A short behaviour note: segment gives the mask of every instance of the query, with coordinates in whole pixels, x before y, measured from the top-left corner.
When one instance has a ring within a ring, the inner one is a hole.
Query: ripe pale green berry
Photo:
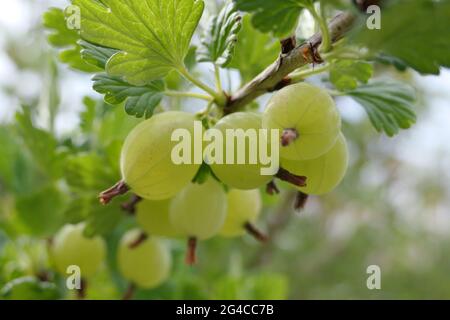
[[[175,229],[170,221],[169,214],[170,199],[156,201],[146,200],[141,201],[137,204],[137,208],[136,217],[137,221],[145,232],[149,235],[153,236],[172,237],[178,237],[182,234]]]
[[[262,206],[262,202],[260,192],[258,189],[250,190],[240,190],[234,189],[229,191],[227,195],[228,203],[227,217],[223,226],[219,234],[226,237],[236,237],[244,234],[248,228],[248,226],[256,221],[261,212]]]
[[[172,133],[177,129],[186,129],[193,138],[195,115],[184,112],[170,111],[158,114],[136,126],[130,133],[126,139],[122,149],[121,158],[121,167],[122,177],[127,186],[135,193],[143,198],[151,200],[160,200],[172,197],[191,181],[201,165],[199,164],[176,164],[171,159],[172,149],[179,143],[171,140]]]
[[[238,112],[229,115],[223,118],[213,127],[221,131],[224,138],[223,149],[223,164],[209,164],[215,175],[224,183],[232,188],[243,189],[254,189],[268,183],[274,176],[261,174],[261,168],[268,166],[261,163],[258,155],[258,151],[252,152],[250,146],[259,148],[260,142],[258,132],[261,127],[261,115],[256,113],[246,112]],[[257,140],[251,141],[248,139],[245,140],[245,164],[238,164],[238,147],[235,139],[234,150],[227,148],[226,139],[226,129],[240,129],[245,131],[249,129],[255,129]],[[234,151],[234,155],[233,164],[225,163],[228,154]],[[250,164],[249,160],[251,156],[256,158],[255,164]],[[209,161],[206,157],[205,160],[208,164]]]
[[[313,159],[318,157],[330,150],[335,143],[340,131],[341,125],[340,115],[331,96],[325,90],[306,83],[298,83],[286,87],[274,94],[267,106],[263,116],[262,124],[263,128],[280,129],[281,138],[280,157],[292,160],[304,160]]]
[[[305,175],[307,178],[307,187],[298,187],[299,190],[307,194],[318,195],[327,193],[331,191],[340,183],[344,176],[348,165],[348,151],[346,141],[344,135],[340,134],[337,141],[330,151],[316,159],[300,161],[296,161],[281,159],[282,166],[295,174]]]
[[[122,238],[119,245],[117,258],[119,269],[124,278],[141,288],[154,288],[160,285],[169,278],[170,271],[172,262],[170,252],[168,248],[164,242],[156,237],[151,236],[141,242],[136,246],[133,245],[141,235],[140,231],[136,229],[127,232]]]
[[[84,223],[75,225],[67,224],[54,236],[51,248],[51,255],[57,270],[63,275],[67,275],[67,268],[72,265],[75,265],[79,267],[83,278],[87,278],[93,275],[98,270],[105,258],[106,254],[106,246],[104,240],[98,236],[92,238],[88,238],[83,235]]]
[[[227,211],[227,199],[226,194],[222,186],[210,176],[204,184],[197,184],[191,183],[186,187],[176,196],[172,200],[169,211],[170,213],[170,220],[172,224],[178,231],[189,239],[187,256],[186,261],[189,265],[195,263],[195,254],[196,240],[204,240],[212,237],[218,234],[224,223]]]

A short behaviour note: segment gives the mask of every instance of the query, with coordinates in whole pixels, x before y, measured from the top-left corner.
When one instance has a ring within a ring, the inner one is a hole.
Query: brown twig
[[[121,209],[131,215],[135,214],[136,210],[136,206],[142,199],[141,197],[137,195],[133,195],[130,200],[121,204]]]
[[[308,194],[306,194],[300,191],[298,191],[296,195],[295,201],[294,204],[294,209],[298,211],[301,211],[304,207],[306,203],[308,198]]]
[[[281,180],[292,184],[299,187],[303,187],[307,185],[306,184],[307,177],[303,176],[299,176],[291,173],[285,169],[284,169],[280,167],[279,170],[275,176],[276,177]]]
[[[136,290],[136,286],[132,283],[130,283],[125,292],[122,298],[122,300],[130,300],[132,299],[134,295]]]
[[[132,249],[136,248],[146,240],[148,239],[148,235],[144,232],[141,232],[137,238],[129,244],[129,248]]]
[[[189,237],[187,243],[187,247],[186,258],[185,260],[186,264],[191,266],[195,264],[196,262],[196,255],[197,239],[194,237]]]
[[[270,195],[279,194],[280,192],[280,191],[277,186],[274,180],[271,180],[266,186],[266,193]]]
[[[261,242],[265,242],[268,240],[268,236],[264,234],[251,223],[249,222],[248,222],[244,224],[244,227],[247,232],[257,240]]]
[[[274,241],[279,233],[288,223],[292,215],[293,210],[292,206],[292,202],[294,201],[296,192],[292,191],[287,191],[289,192],[285,193],[280,201],[278,206],[272,216],[271,214],[272,219],[268,221],[267,230],[267,237],[272,240],[265,245],[266,246],[261,246],[259,250],[256,253],[253,260],[250,261],[249,266],[251,267],[255,267],[266,263],[270,258],[274,249]]]
[[[289,80],[285,79],[291,72],[307,64],[315,62],[317,58],[314,54],[322,41],[321,33],[317,33],[305,42],[291,50],[285,54],[282,53],[276,61],[260,74],[230,97],[225,107],[226,113],[231,113],[237,111],[242,107],[246,105],[258,97],[279,87],[284,87],[279,85],[281,82],[285,83]],[[339,40],[351,27],[356,18],[354,14],[350,12],[343,12],[336,15],[329,24],[330,35],[333,43]]]

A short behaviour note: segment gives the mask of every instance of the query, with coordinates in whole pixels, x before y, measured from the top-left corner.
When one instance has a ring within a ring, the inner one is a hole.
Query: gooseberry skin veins
[[[186,187],[172,200],[169,211],[170,213],[170,220],[173,226],[182,234],[188,237],[192,237],[200,240],[204,240],[212,237],[218,234],[225,220],[227,211],[227,199],[226,194],[222,186],[210,176],[207,181],[202,184],[196,184],[192,183]]]
[[[261,164],[257,156],[257,164],[248,164],[249,155],[248,140],[246,138],[246,164],[237,164],[237,149],[235,144],[235,164],[210,164],[210,166],[215,175],[225,184],[233,188],[248,190],[257,188],[268,183],[273,177],[269,175],[261,175],[261,168],[266,167]],[[244,131],[250,129],[255,129],[258,135],[261,128],[261,115],[256,113],[248,112],[236,112],[223,118],[216,124],[215,128],[221,131],[224,137],[223,158],[225,163],[227,153],[226,146],[226,129],[243,129]]]
[[[227,194],[228,206],[227,215],[225,222],[219,234],[225,237],[236,237],[245,234],[245,229],[244,227],[246,223],[255,223],[261,212],[262,206],[262,201],[259,189],[247,190],[242,190],[232,189]]]
[[[140,236],[141,230],[135,229],[127,232],[122,238],[120,242],[117,255],[118,267],[124,278],[139,287],[148,289],[157,287],[167,280],[170,274],[172,260],[169,249],[161,239],[151,236],[132,249],[130,245]]]
[[[195,115],[189,113],[176,111],[170,111],[155,115],[151,118],[140,123],[132,130],[126,139],[122,148],[120,165],[123,180],[132,191],[141,197],[150,200],[161,200],[171,198],[192,180],[201,165],[191,162],[191,164],[175,164],[172,160],[171,155],[173,147],[179,142],[170,140],[174,130],[179,129],[187,129],[193,138],[194,134],[194,127]]]
[[[326,90],[306,83],[298,83],[286,87],[275,93],[269,101],[263,114],[262,123],[263,127],[269,129],[279,129],[280,133],[287,129],[294,129],[299,136],[287,146],[280,147],[280,157],[293,160],[304,160],[313,159],[318,157],[330,150],[335,143],[341,128],[341,118],[333,100]]]
[[[83,234],[85,226],[84,222],[76,225],[68,224],[61,228],[53,239],[51,247],[51,255],[56,268],[60,274],[67,275],[67,268],[72,265],[79,266],[82,278],[89,278],[99,269],[105,258],[106,254],[106,245],[103,239],[98,236],[92,238],[88,238]]]
[[[344,135],[341,133],[332,149],[325,154],[316,159],[300,161],[296,161],[281,159],[281,165],[294,174],[301,174],[307,177],[307,187],[298,187],[299,190],[307,194],[314,195],[319,195],[327,193],[333,190],[342,180],[345,175],[348,165],[348,150],[346,141]]]

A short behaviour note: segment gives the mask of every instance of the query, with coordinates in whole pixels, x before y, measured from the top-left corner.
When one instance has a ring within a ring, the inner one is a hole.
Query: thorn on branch
[[[294,204],[294,208],[296,211],[300,211],[303,209],[304,209],[306,203],[309,196],[309,195],[304,193],[300,191],[298,191],[296,195]]]
[[[137,238],[132,242],[129,244],[129,248],[131,249],[135,249],[136,248],[146,240],[148,239],[148,235],[144,232],[141,232]]]
[[[104,205],[108,204],[111,200],[117,196],[127,193],[130,189],[129,188],[125,183],[124,181],[120,181],[110,188],[100,193],[98,198],[99,198],[100,203]]]
[[[319,54],[318,45],[314,46],[312,42],[308,41],[306,46],[302,49],[302,55],[305,61],[306,61],[313,64],[319,64],[324,62],[324,61]]]
[[[307,177],[303,176],[299,176],[295,175],[284,169],[280,167],[278,172],[275,176],[280,179],[280,180],[285,181],[299,187],[303,187],[307,185],[306,184]]]
[[[266,193],[270,195],[279,194],[280,192],[280,191],[277,186],[274,180],[271,180],[266,186]]]
[[[287,147],[299,137],[299,135],[296,129],[292,128],[288,128],[283,130],[280,140],[281,144],[283,147]]]
[[[122,203],[121,206],[122,210],[129,214],[130,215],[134,215],[136,211],[136,206],[142,199],[141,197],[137,195],[133,195],[129,201],[127,202]]]
[[[248,223],[245,223],[244,227],[247,232],[257,240],[261,242],[267,242],[268,238],[267,235],[264,234],[252,224],[250,222],[246,222]]]
[[[281,45],[281,53],[284,54],[282,55],[287,54],[293,50],[296,46],[296,39],[294,34],[293,36],[283,39],[280,41]]]

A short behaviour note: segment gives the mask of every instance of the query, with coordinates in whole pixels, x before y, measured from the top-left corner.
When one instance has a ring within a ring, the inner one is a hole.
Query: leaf
[[[280,46],[278,42],[274,41],[269,35],[261,33],[253,27],[250,20],[250,16],[247,15],[243,18],[242,29],[239,35],[239,40],[236,45],[234,56],[229,66],[238,69],[244,82],[248,82],[254,77],[262,71],[278,57],[280,50]]]
[[[376,53],[380,52],[393,57],[423,74],[438,74],[441,66],[450,67],[450,18],[450,1],[442,1],[418,0],[416,1],[395,1],[389,6],[383,8],[381,20],[381,29],[368,30],[364,21],[361,28],[354,37],[355,41],[366,46],[371,50]]]
[[[144,86],[137,86],[131,85],[117,77],[109,76],[106,74],[96,74],[93,79],[94,83],[93,87],[95,91],[105,95],[105,102],[115,105],[121,103],[126,100],[125,107],[126,112],[139,118],[144,116],[147,118],[152,117],[154,109],[158,106],[163,96],[164,84],[162,80],[156,80]]]
[[[235,44],[237,40],[237,35],[241,28],[241,17],[236,10],[235,3],[231,2],[221,10],[218,16],[214,16],[210,21],[202,40],[198,53],[198,62],[211,62],[219,66],[224,67],[228,65],[233,55]]]
[[[294,32],[301,12],[304,7],[312,4],[313,0],[237,0],[233,0],[236,4],[239,10],[253,13],[252,23],[256,28],[264,33],[273,32],[274,36],[282,37]]]
[[[28,108],[24,108],[22,112],[16,113],[16,122],[18,131],[23,141],[33,157],[33,159],[45,177],[55,179],[61,177],[64,158],[64,154],[58,151],[58,142],[51,133],[36,127],[32,123],[30,111]]]
[[[106,68],[108,75],[121,77],[128,83],[138,86],[147,84],[154,80],[162,78],[175,68],[183,68],[183,61],[189,49],[189,44],[203,12],[204,4],[202,0],[129,0],[125,1],[105,0],[101,2],[90,0],[73,0],[73,4],[79,5],[81,14],[81,35],[83,39],[98,45],[119,50],[107,61]]]
[[[340,60],[332,64],[330,72],[330,80],[337,89],[341,91],[350,90],[355,89],[358,85],[358,83],[362,83],[366,84],[373,74],[373,68],[371,64],[364,61],[350,60]]]
[[[85,108],[80,114],[80,128],[83,133],[87,134],[91,132],[92,132],[96,115],[96,106],[97,102],[93,99],[87,96],[83,98],[83,104]]]
[[[412,109],[412,105],[415,100],[415,92],[412,87],[403,83],[395,81],[385,81],[381,82],[375,82],[361,86],[345,93],[350,96],[366,110],[372,124],[378,132],[384,131],[388,136],[392,136],[398,133],[400,129],[406,129],[416,122],[416,115]]]
[[[52,32],[48,35],[48,42],[57,48],[64,49],[60,54],[59,58],[64,63],[68,64],[71,68],[85,72],[95,72],[99,70],[98,68],[88,64],[81,58],[80,53],[81,48],[77,43],[79,36],[77,31],[69,29],[67,26],[64,11],[58,8],[50,8],[43,16],[43,25]]]
[[[60,228],[63,223],[63,211],[65,203],[65,197],[55,186],[46,186],[37,192],[30,195],[16,197],[16,206],[17,216],[28,232],[33,235],[38,236],[51,236]]]
[[[78,43],[82,49],[81,52],[81,56],[86,62],[90,64],[98,67],[104,70],[106,67],[107,62],[114,54],[118,52],[117,50],[109,48],[98,46],[83,40],[79,40]]]

